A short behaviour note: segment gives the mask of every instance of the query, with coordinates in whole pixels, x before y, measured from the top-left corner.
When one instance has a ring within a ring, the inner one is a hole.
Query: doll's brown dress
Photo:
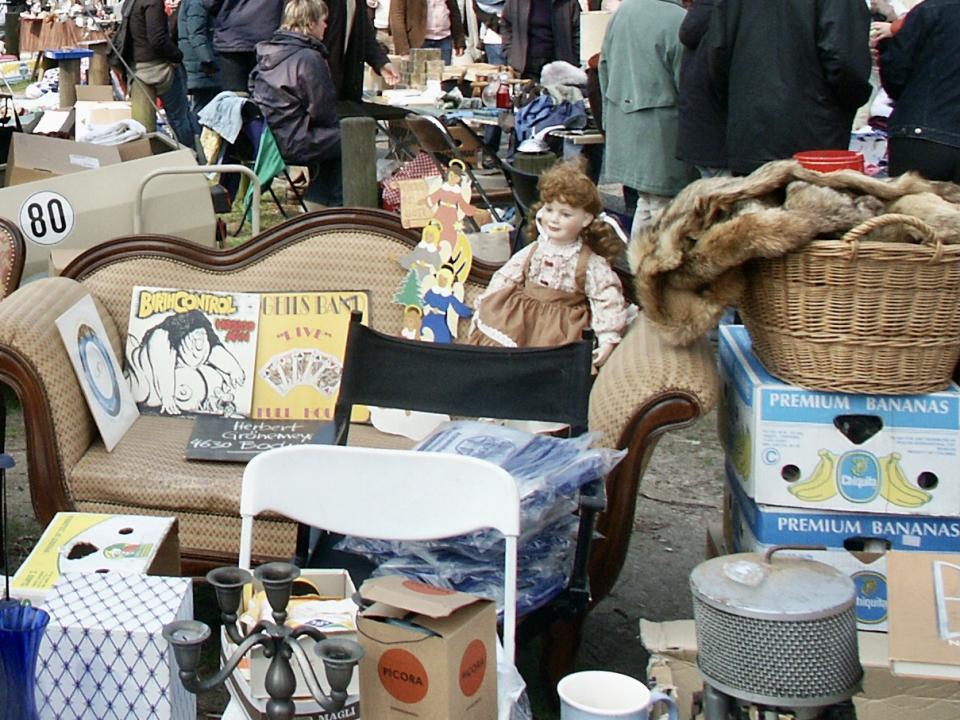
[[[584,243],[579,252],[575,273],[576,292],[569,292],[543,286],[529,279],[530,265],[534,252],[528,253],[523,270],[524,283],[520,285],[508,285],[493,292],[483,298],[477,313],[477,325],[466,340],[468,344],[484,346],[551,347],[581,340],[583,329],[590,327],[590,308],[585,289],[587,267],[592,251]]]

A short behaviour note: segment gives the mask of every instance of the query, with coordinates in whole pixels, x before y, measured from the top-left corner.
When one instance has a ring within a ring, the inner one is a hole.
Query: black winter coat
[[[181,62],[182,54],[171,35],[163,0],[127,0],[134,3],[129,20],[129,38],[132,45],[132,58],[135,63],[163,60],[176,64]]]
[[[727,109],[727,138],[728,166],[736,173],[749,173],[767,161],[791,157],[797,151],[816,149],[846,149],[855,112],[870,97],[869,11],[864,0],[725,0],[715,9],[704,41],[711,78]]]
[[[710,78],[706,52],[702,40],[707,31],[714,7],[724,0],[694,0],[679,29],[679,38],[684,47],[681,64],[678,107],[678,121],[677,158],[694,165],[712,168],[727,168],[725,112]]]
[[[330,72],[336,91],[337,99],[341,101],[358,101],[362,100],[364,65],[368,64],[379,73],[381,68],[389,62],[386,52],[376,41],[376,32],[366,10],[365,0],[327,0],[329,14],[323,42],[328,51]],[[348,1],[356,4],[349,44],[345,44],[346,12]]]
[[[907,137],[935,142],[952,147],[960,147],[960,0],[926,0],[911,10],[897,34],[881,46],[880,73],[883,87],[894,102],[894,109],[887,128],[891,137]]]
[[[274,135],[284,160],[289,164],[308,165],[340,157],[340,132],[335,104],[336,96],[326,59],[327,53],[323,44],[315,38],[294,31],[278,30],[269,41],[257,44],[257,64],[250,77],[250,90],[253,98],[262,111]]]
[[[269,39],[280,26],[283,10],[286,0],[202,0],[204,7],[210,15],[214,17],[214,30],[213,47],[218,52],[253,52],[257,43]]]

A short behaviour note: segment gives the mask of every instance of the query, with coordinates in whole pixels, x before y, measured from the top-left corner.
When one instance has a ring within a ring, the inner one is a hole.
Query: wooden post
[[[106,40],[92,40],[79,43],[81,46],[93,51],[94,55],[90,59],[88,79],[88,85],[111,85],[111,83],[107,58],[108,44]]]
[[[59,65],[59,95],[61,108],[69,108],[74,106],[76,102],[76,87],[80,82],[80,59],[62,59],[58,61]]]
[[[130,98],[131,102],[131,114],[133,119],[139,122],[146,128],[147,132],[156,132],[156,93],[154,87],[131,78]]]
[[[341,148],[344,207],[360,207],[375,208],[379,207],[379,199],[376,169],[376,123],[371,117],[349,117],[341,119]]]

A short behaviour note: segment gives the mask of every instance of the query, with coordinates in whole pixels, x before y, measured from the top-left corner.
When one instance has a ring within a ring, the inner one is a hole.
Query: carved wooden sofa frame
[[[238,508],[242,465],[219,463],[188,463],[182,457],[191,426],[177,419],[143,415],[110,455],[104,450],[55,326],[55,319],[86,294],[93,295],[118,358],[126,335],[131,289],[136,285],[243,291],[370,290],[371,326],[388,333],[400,333],[401,312],[392,299],[405,274],[396,260],[416,244],[417,237],[401,227],[396,216],[373,210],[331,210],[296,217],[237,248],[218,251],[166,236],[146,235],[116,239],[87,251],[68,266],[62,277],[31,282],[0,302],[0,380],[13,388],[23,402],[28,473],[35,516],[44,525],[60,510],[179,516],[184,573],[196,574],[217,564],[235,563],[240,534]],[[610,593],[623,564],[632,532],[638,485],[657,441],[664,432],[691,424],[712,407],[717,393],[714,359],[706,343],[683,349],[666,346],[640,317],[600,372],[591,394],[590,430],[600,433],[603,443],[628,450],[626,458],[607,480],[608,508],[600,517],[589,570],[594,603]],[[295,533],[293,524],[268,518],[257,520],[255,557],[261,560],[292,555]],[[363,425],[350,432],[351,443],[408,446],[408,442],[382,435]],[[554,663],[567,666],[577,649],[580,620],[569,625],[570,635],[558,645]],[[468,304],[484,288],[494,269],[478,263],[467,283]]]

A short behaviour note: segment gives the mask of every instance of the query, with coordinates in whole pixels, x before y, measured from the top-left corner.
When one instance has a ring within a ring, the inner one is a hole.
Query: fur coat
[[[912,173],[888,180],[875,179],[852,170],[824,174],[802,168],[795,160],[769,162],[747,177],[702,179],[687,186],[649,227],[634,235],[629,250],[630,265],[634,272],[637,297],[648,317],[671,344],[688,345],[714,327],[725,308],[737,305],[744,288],[744,264],[751,259],[781,256],[816,238],[837,237],[871,217],[889,212],[915,215],[935,227],[942,242],[960,243],[960,186],[951,183],[927,181]],[[865,239],[895,241],[916,241],[917,233],[897,227],[877,230]]]

